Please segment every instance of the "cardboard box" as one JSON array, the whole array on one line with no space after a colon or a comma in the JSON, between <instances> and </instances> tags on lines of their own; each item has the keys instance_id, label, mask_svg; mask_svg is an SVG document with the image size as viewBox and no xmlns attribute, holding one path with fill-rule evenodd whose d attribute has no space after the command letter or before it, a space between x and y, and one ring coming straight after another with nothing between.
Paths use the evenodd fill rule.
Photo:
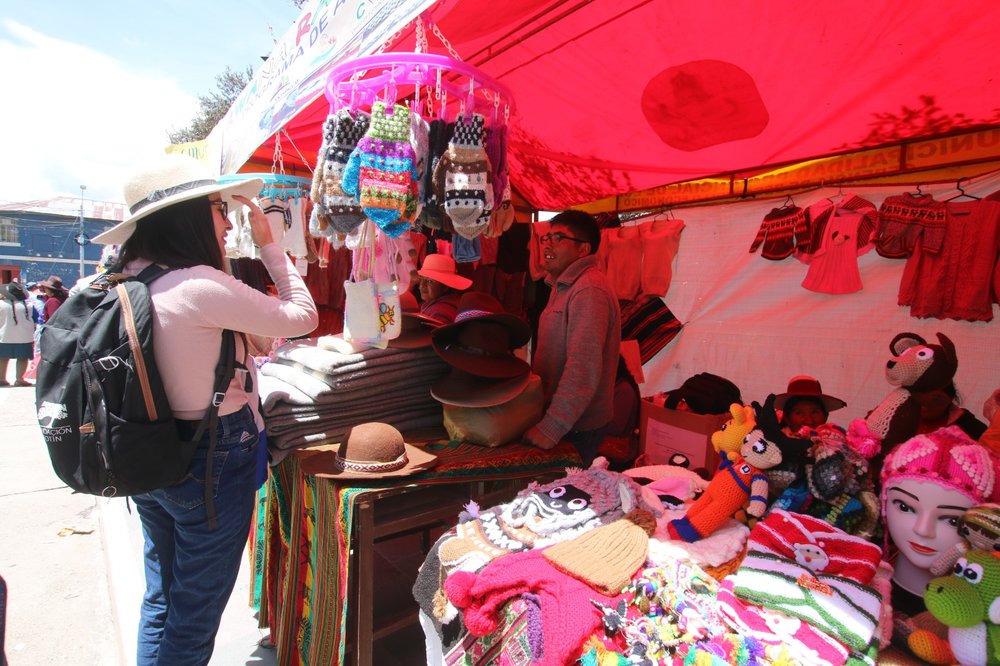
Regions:
<instances>
[{"instance_id":1,"label":"cardboard box","mask_svg":"<svg viewBox=\"0 0 1000 666\"><path fill-rule=\"evenodd\" d=\"M711 436L731 415L727 414L715 415L703 415L656 406L648 400L642 400L640 406L640 447L646 465L667 464L673 454L681 454L689 460L688 469L704 468L712 474L720 462L719 456L711 444Z\"/></svg>"}]
</instances>

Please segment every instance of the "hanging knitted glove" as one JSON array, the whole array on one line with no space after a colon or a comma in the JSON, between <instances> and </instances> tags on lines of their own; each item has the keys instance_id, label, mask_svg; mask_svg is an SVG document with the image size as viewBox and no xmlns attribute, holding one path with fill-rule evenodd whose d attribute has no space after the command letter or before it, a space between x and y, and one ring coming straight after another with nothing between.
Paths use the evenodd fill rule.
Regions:
<instances>
[{"instance_id":1,"label":"hanging knitted glove","mask_svg":"<svg viewBox=\"0 0 1000 666\"><path fill-rule=\"evenodd\" d=\"M369 127L370 120L368 114L344 108L331 115L328 120L332 134L328 142L324 139L318 166L322 168L322 184L320 188L322 210L316 215L325 217L335 232L345 233L359 226L364 218L357 201L344 190L342 184L347 162L352 152ZM332 230L325 230L328 236L332 234ZM322 219L316 226L322 226ZM324 126L324 137L327 132ZM311 220L310 225L311 230L313 225Z\"/></svg>"},{"instance_id":2,"label":"hanging knitted glove","mask_svg":"<svg viewBox=\"0 0 1000 666\"><path fill-rule=\"evenodd\" d=\"M492 203L492 179L490 167L483 143L485 120L481 114L474 114L470 122L466 123L461 114L456 119L454 134L445 153L435 168L434 179L435 193L444 206L444 212L450 219L456 231L468 238L476 237L488 223L488 214L483 225L480 221L486 208L488 189Z\"/></svg>"},{"instance_id":3,"label":"hanging knitted glove","mask_svg":"<svg viewBox=\"0 0 1000 666\"><path fill-rule=\"evenodd\" d=\"M449 126L444 120L434 119L429 123L428 134L428 150L427 165L421 177L421 191L423 199L423 207L418 219L420 224L430 229L443 229L441 206L442 202L438 197L434 185L434 175L441 158L447 149L449 141Z\"/></svg>"},{"instance_id":4,"label":"hanging knitted glove","mask_svg":"<svg viewBox=\"0 0 1000 666\"><path fill-rule=\"evenodd\" d=\"M374 102L372 110L371 124L368 131L351 154L345 169L343 181L345 191L356 194L365 215L390 237L399 237L410 225L397 222L406 209L406 204L410 191L410 181L416 178L415 153L409 141L410 127L410 112L406 106L396 104L392 112L387 114L385 102Z\"/></svg>"}]
</instances>

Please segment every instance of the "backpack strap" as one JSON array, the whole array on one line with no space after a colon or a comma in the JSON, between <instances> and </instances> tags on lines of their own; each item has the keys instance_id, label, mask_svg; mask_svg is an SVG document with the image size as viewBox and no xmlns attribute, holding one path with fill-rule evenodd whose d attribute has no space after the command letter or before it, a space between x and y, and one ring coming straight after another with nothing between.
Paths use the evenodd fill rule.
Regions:
<instances>
[{"instance_id":1,"label":"backpack strap","mask_svg":"<svg viewBox=\"0 0 1000 666\"><path fill-rule=\"evenodd\" d=\"M223 330L220 357L215 370L215 380L211 402L193 437L193 441L199 441L207 427L210 439L206 462L204 497L210 530L216 528L216 519L212 487L214 454L217 442L217 434L218 412L224 400L228 386L235 375L236 364L235 357L235 336L232 330Z\"/></svg>"}]
</instances>

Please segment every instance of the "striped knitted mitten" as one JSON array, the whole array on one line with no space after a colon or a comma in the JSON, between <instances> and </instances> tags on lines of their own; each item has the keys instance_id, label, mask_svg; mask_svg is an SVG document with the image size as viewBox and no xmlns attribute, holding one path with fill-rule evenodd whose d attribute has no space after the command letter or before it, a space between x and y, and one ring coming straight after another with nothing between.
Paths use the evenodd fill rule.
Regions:
<instances>
[{"instance_id":1,"label":"striped knitted mitten","mask_svg":"<svg viewBox=\"0 0 1000 666\"><path fill-rule=\"evenodd\" d=\"M484 147L485 118L479 114L474 114L470 122L466 122L460 114L456 120L454 134L445 153L437 165L434 174L434 188L439 200L443 202L445 214L450 218L456 232L467 238L474 238L488 226L489 216L493 201L491 168Z\"/></svg>"},{"instance_id":2,"label":"striped knitted mitten","mask_svg":"<svg viewBox=\"0 0 1000 666\"><path fill-rule=\"evenodd\" d=\"M324 142L321 150L317 173L321 173L320 199L317 203L321 204L323 210L313 216L325 215L332 229L341 233L346 233L358 227L364 218L360 208L354 198L343 190L342 181L348 158L368 128L370 119L366 113L342 109L329 117L324 127ZM310 229L314 226L311 220ZM328 130L330 135L327 140Z\"/></svg>"},{"instance_id":3,"label":"striped knitted mitten","mask_svg":"<svg viewBox=\"0 0 1000 666\"><path fill-rule=\"evenodd\" d=\"M410 227L409 222L399 222L407 207L407 201L415 190L409 184L416 176L415 153L410 141L410 110L404 105L395 105L392 113L387 113L385 102L374 102L371 123L368 131L351 154L344 172L343 182L345 191L356 194L365 215L370 219L385 233L394 238L399 236Z\"/></svg>"}]
</instances>

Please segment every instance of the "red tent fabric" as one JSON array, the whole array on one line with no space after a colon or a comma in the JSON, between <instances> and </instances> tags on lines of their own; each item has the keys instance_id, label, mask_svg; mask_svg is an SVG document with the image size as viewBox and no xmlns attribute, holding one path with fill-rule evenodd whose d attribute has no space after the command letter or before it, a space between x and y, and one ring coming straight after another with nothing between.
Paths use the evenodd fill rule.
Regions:
<instances>
[{"instance_id":1,"label":"red tent fabric","mask_svg":"<svg viewBox=\"0 0 1000 666\"><path fill-rule=\"evenodd\" d=\"M592 2L520 0L443 0L427 12L462 59L478 67L513 91L516 107L509 120L508 150L512 184L538 209L556 210L613 195L730 171L772 165L955 130L1000 124L1000 97L996 77L1000 69L1000 49L995 48L1000 2L913 2L902 0L845 0L831 4L791 0L597 0ZM293 118L285 129L307 161L314 161L328 104L321 96ZM388 50L413 50L414 33L411 25ZM270 163L273 139L256 151L256 159ZM431 52L445 51L430 35ZM296 154L285 145L286 167Z\"/></svg>"}]
</instances>

